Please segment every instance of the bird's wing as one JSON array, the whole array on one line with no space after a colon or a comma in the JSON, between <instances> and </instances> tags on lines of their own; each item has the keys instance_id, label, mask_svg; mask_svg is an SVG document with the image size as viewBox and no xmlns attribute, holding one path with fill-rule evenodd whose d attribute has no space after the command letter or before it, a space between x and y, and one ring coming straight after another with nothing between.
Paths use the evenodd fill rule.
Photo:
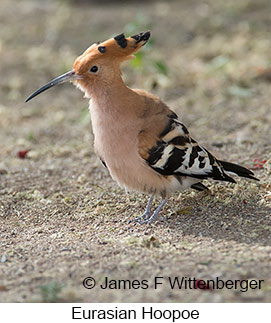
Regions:
<instances>
[{"instance_id":1,"label":"bird's wing","mask_svg":"<svg viewBox=\"0 0 271 323\"><path fill-rule=\"evenodd\" d=\"M203 147L198 144L195 140L191 138L187 129L178 119L177 115L171 111L167 116L166 124L161 132L156 137L155 143L152 141L150 146L143 153L139 150L141 157L145 159L149 166L162 175L188 176L200 179L212 178L216 180L235 182L231 177L227 175L219 161ZM144 141L146 136L142 130L142 133L139 137L139 143Z\"/></svg>"}]
</instances>

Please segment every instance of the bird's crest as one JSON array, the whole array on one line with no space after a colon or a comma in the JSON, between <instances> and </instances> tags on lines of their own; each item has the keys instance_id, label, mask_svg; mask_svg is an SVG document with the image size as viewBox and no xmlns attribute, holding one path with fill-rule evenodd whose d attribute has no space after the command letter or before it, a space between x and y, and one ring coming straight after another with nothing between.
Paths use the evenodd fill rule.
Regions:
<instances>
[{"instance_id":1,"label":"bird's crest","mask_svg":"<svg viewBox=\"0 0 271 323\"><path fill-rule=\"evenodd\" d=\"M100 43L95 43L88 48L82 55L77 58L73 66L75 70L82 66L86 66L88 61L92 61L96 59L107 59L109 58L113 60L117 59L121 61L134 57L132 55L138 51L141 47L145 45L151 35L150 31L146 31L126 38L123 33L116 36Z\"/></svg>"},{"instance_id":2,"label":"bird's crest","mask_svg":"<svg viewBox=\"0 0 271 323\"><path fill-rule=\"evenodd\" d=\"M122 57L133 54L138 50L144 45L145 45L148 40L150 36L150 32L148 31L146 32L142 32L133 36L125 38L125 35L122 33L101 43L96 43L91 46L85 51L83 55L91 54L96 56L97 55L105 54L107 56L118 57Z\"/></svg>"}]
</instances>

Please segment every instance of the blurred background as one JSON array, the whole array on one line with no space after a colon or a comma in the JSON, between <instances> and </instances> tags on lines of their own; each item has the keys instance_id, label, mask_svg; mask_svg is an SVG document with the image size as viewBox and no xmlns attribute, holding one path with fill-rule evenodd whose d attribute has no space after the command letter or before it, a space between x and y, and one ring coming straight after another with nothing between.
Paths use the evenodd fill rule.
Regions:
<instances>
[{"instance_id":1,"label":"blurred background","mask_svg":"<svg viewBox=\"0 0 271 323\"><path fill-rule=\"evenodd\" d=\"M53 88L25 104L24 100L38 88L57 76L70 70L75 58L94 42L104 40L123 32L127 35L149 30L153 33L149 43L137 54L136 58L123 66L123 76L128 86L142 88L160 96L180 117L188 127L193 137L219 157L252 168L261 180L261 186L257 187L251 182L241 181L235 188L222 184L208 184L214 196L197 195L196 200L189 191L177 199L183 203L170 203L164 214L180 215L180 223L172 216L174 234L168 234L166 226L158 226L159 238L176 243L180 232L206 238L204 250L199 248L191 253L178 249L174 257L167 244L155 249L156 257L173 271L177 260L189 257L181 264L188 273L198 269L190 258L195 254L195 262L202 258L202 263L209 259L208 250L215 255L211 261L225 261L225 270L212 265L199 268L201 277L219 271L239 277L233 264L252 259L248 266L254 270L251 276L261 278L270 271L270 265L264 265L270 255L270 249L253 249L257 256L238 252L249 250L239 243L257 243L270 246L270 213L271 199L271 137L270 0L170 0L166 1L60 0L0 0L0 193L1 249L6 252L2 260L6 281L0 287L8 289L6 300L46 300L47 295L42 297L38 286L46 284L50 291L50 283L72 277L68 284L74 284L75 296L68 299L92 300L92 295L86 291L84 297L76 294L82 278L89 274L89 266L102 276L110 268L128 277L139 268L131 264L137 259L137 266L143 263L147 273L159 272L158 261L149 262L148 250L140 242L138 249L126 244L131 235L126 223L128 219L140 213L146 201L144 195L127 195L113 183L93 152L88 100L70 84L63 84ZM239 300L242 296L224 292L223 296L204 294L174 297L169 293L144 298L148 300L207 301ZM211 239L235 240L230 246L231 253L216 253L220 246L212 247ZM134 232L145 237L144 229L136 227ZM191 238L192 248L197 245L198 238ZM130 300L143 300L136 295L131 295ZM125 260L119 253L122 243ZM117 300L128 300L120 293ZM97 301L106 299L101 293ZM152 237L147 247L155 241ZM48 249L52 240L54 245Z\"/></svg>"}]
</instances>

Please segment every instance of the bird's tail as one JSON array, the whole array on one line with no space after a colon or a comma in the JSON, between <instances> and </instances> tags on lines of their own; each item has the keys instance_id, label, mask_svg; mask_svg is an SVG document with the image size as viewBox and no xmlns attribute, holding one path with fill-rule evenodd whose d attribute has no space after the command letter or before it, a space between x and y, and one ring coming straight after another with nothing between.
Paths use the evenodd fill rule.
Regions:
<instances>
[{"instance_id":1,"label":"bird's tail","mask_svg":"<svg viewBox=\"0 0 271 323\"><path fill-rule=\"evenodd\" d=\"M219 162L222 166L225 172L231 174L236 175L242 177L244 177L259 181L260 180L253 176L254 174L253 172L246 168L242 166L232 163L224 161L219 161Z\"/></svg>"}]
</instances>

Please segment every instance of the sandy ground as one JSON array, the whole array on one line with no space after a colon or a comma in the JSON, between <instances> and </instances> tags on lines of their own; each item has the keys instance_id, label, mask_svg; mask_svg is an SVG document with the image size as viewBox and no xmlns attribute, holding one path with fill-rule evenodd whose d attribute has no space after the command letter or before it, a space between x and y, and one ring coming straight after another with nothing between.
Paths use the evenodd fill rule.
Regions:
<instances>
[{"instance_id":1,"label":"sandy ground","mask_svg":"<svg viewBox=\"0 0 271 323\"><path fill-rule=\"evenodd\" d=\"M129 1L125 3L116 1L31 1L1 0L0 9L0 222L0 302L113 302L271 302L271 182L270 178L271 154L271 130L270 51L270 26L268 0L190 1ZM135 63L124 66L124 77L129 86L143 88L159 95L177 112L194 137L220 158L239 163L253 169L260 183L238 179L238 185L208 182L209 192L188 192L172 195L162 213L163 219L150 226L128 225L128 220L142 214L148 196L135 193L127 194L114 183L93 152L90 119L87 108L88 103L72 85L63 85L48 91L26 105L23 100L41 85L70 69L74 59L90 44L124 31L129 34L148 29L152 30L152 46L145 49ZM83 278L93 276L98 286L106 278L147 280L152 285L155 276L172 277L192 277L202 279L265 280L262 289L232 290L172 289L165 283L156 290L151 286L147 289L103 290L97 286L90 291L82 286ZM17 158L17 152L25 149L30 150L25 159Z\"/></svg>"}]
</instances>

